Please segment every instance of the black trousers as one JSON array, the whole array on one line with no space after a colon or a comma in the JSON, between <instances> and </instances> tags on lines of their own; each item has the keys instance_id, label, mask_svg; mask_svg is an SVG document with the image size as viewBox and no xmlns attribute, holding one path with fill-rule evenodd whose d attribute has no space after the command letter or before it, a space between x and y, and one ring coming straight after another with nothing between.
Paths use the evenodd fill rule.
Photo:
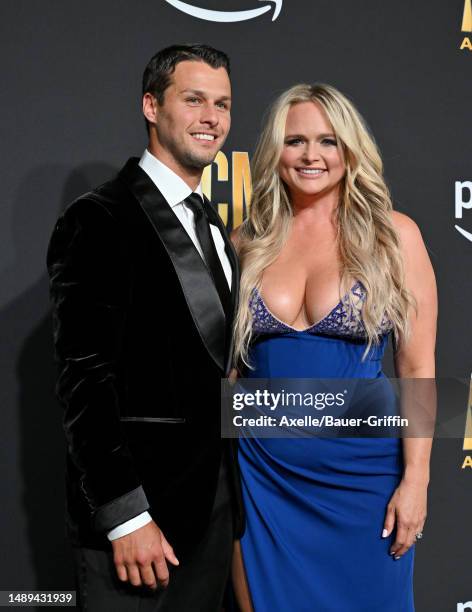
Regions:
<instances>
[{"instance_id":1,"label":"black trousers","mask_svg":"<svg viewBox=\"0 0 472 612\"><path fill-rule=\"evenodd\" d=\"M230 493L226 463L224 459L220 466L219 478L215 500L209 525L204 537L194 552L187 560L176 567L169 564L170 578L168 587L164 590L152 591L146 587L135 587L128 583L122 583L117 577L111 552L82 548L74 548L74 555L78 595L78 609L93 612L183 612L220 612L231 563L233 540L233 525Z\"/></svg>"}]
</instances>

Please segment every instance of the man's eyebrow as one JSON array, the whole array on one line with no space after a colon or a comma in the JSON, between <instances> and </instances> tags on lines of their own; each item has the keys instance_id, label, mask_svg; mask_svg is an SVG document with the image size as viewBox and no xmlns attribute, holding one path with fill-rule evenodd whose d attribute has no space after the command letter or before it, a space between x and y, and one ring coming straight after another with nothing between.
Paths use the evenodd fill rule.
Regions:
<instances>
[{"instance_id":1,"label":"man's eyebrow","mask_svg":"<svg viewBox=\"0 0 472 612\"><path fill-rule=\"evenodd\" d=\"M178 92L181 94L187 93L191 93L198 96L206 99L207 96L205 92L200 90L192 89L185 89ZM217 99L221 101L231 100L231 96L225 95L223 95Z\"/></svg>"}]
</instances>

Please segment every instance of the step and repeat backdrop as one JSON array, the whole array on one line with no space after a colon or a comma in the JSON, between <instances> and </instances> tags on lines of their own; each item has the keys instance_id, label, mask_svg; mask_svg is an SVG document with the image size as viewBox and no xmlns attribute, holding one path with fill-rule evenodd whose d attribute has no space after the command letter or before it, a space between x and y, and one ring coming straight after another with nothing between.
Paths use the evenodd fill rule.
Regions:
<instances>
[{"instance_id":1,"label":"step and repeat backdrop","mask_svg":"<svg viewBox=\"0 0 472 612\"><path fill-rule=\"evenodd\" d=\"M281 91L296 83L320 81L334 85L352 99L366 119L382 151L387 178L396 208L412 217L420 227L436 272L439 294L437 376L469 380L472 368L472 160L472 0L429 0L382 2L375 0L141 0L21 1L0 4L2 177L0 217L1 399L1 548L0 589L73 589L73 574L63 526L64 496L64 447L60 408L54 398L55 375L45 256L50 233L58 214L77 196L111 177L131 155L140 156L146 145L146 132L141 112L140 81L145 64L158 49L179 42L204 42L228 52L232 62L233 126L224 148L204 175L204 189L230 230L241 223L251 203L250 161L266 108ZM428 518L423 541L416 547L415 592L417 612L450 612L472 610L471 556L472 552L472 417L467 421L467 388L463 408L464 435L434 441Z\"/></svg>"}]
</instances>

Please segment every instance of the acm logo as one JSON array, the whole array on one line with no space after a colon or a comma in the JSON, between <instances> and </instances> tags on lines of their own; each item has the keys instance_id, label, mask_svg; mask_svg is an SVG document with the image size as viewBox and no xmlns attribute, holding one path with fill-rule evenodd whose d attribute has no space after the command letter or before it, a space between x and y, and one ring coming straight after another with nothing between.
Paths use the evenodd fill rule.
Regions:
<instances>
[{"instance_id":1,"label":"acm logo","mask_svg":"<svg viewBox=\"0 0 472 612\"><path fill-rule=\"evenodd\" d=\"M252 192L252 186L249 153L245 151L234 151L227 155L223 151L219 151L213 163L205 167L202 178L202 190L209 200L212 201L212 186L215 180L221 182L230 184L232 195L232 206L227 202L216 203L216 207L219 214L227 228L237 228L242 222L249 209Z\"/></svg>"},{"instance_id":2,"label":"acm logo","mask_svg":"<svg viewBox=\"0 0 472 612\"><path fill-rule=\"evenodd\" d=\"M463 451L472 451L472 375L469 388L469 394L465 427L463 447ZM468 468L472 468L472 457L470 454L466 456L462 464L462 469Z\"/></svg>"},{"instance_id":3,"label":"acm logo","mask_svg":"<svg viewBox=\"0 0 472 612\"><path fill-rule=\"evenodd\" d=\"M461 31L467 33L472 33L472 0L465 0L464 5L463 15L462 22ZM467 50L472 51L472 41L470 36L464 36L462 42L460 46L460 50Z\"/></svg>"},{"instance_id":4,"label":"acm logo","mask_svg":"<svg viewBox=\"0 0 472 612\"><path fill-rule=\"evenodd\" d=\"M164 0L169 4L178 10L196 18L209 21L226 23L244 21L258 17L274 9L272 21L275 21L279 15L282 8L283 0L255 0L258 2L263 2L265 6L260 6L256 8L237 11L211 10L199 7L180 0Z\"/></svg>"}]
</instances>

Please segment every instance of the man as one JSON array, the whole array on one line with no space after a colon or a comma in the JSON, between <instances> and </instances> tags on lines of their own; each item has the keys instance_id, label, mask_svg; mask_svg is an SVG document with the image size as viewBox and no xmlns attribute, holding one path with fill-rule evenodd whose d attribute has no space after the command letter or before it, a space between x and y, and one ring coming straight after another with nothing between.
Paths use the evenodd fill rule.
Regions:
<instances>
[{"instance_id":1,"label":"man","mask_svg":"<svg viewBox=\"0 0 472 612\"><path fill-rule=\"evenodd\" d=\"M68 528L74 545L81 605L91 610L219 611L229 569L233 539L241 535L242 515L233 447L220 437L220 380L230 371L231 327L238 295L238 261L219 216L202 194L200 181L204 167L211 163L222 146L230 128L231 93L228 56L203 44L167 47L151 59L143 75L143 109L150 141L141 159L131 158L114 179L75 200L59 219L50 242L47 261L50 278L56 352L60 368L57 393L65 409L64 425L68 444L67 471Z\"/></svg>"}]
</instances>

